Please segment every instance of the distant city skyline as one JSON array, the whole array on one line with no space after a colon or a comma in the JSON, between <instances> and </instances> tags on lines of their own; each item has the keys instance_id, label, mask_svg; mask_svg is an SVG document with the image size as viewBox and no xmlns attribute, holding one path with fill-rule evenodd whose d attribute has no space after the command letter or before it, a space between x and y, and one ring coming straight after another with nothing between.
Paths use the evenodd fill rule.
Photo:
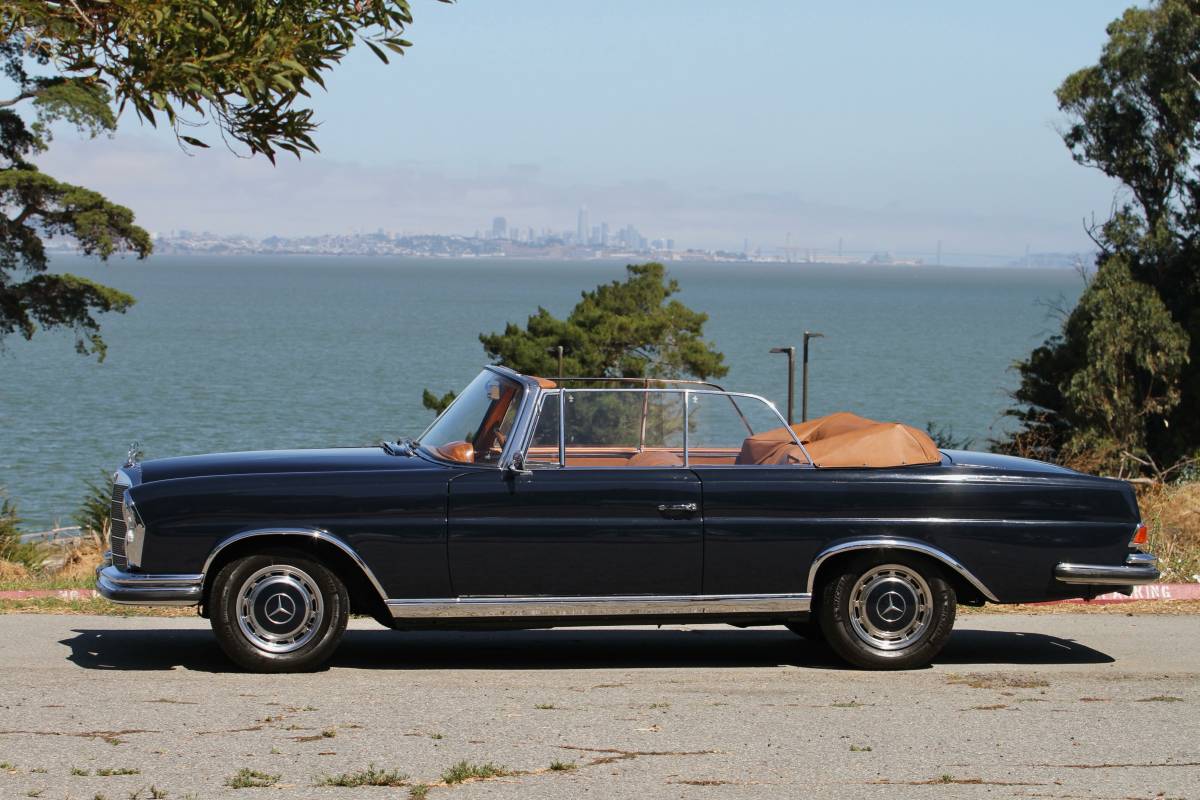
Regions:
<instances>
[{"instance_id":1,"label":"distant city skyline","mask_svg":"<svg viewBox=\"0 0 1200 800\"><path fill-rule=\"evenodd\" d=\"M692 248L683 246L668 238L647 239L630 223L606 241L600 233L605 224L592 226L587 243L575 242L578 231L509 227L506 217L493 217L491 230L478 230L472 235L401 232L380 228L373 231L261 237L183 229L153 234L156 252L173 255L352 255L449 258L488 257L536 258L563 261L606 259L628 260L811 263L844 265L1055 268L1090 269L1094 264L1095 252L1026 252L1020 256L972 253L946 253L939 247L932 253L844 248L841 241L837 249L791 247L773 248L752 247L748 238L741 250ZM53 239L49 244L53 251L71 251L74 245L69 240Z\"/></svg>"},{"instance_id":2,"label":"distant city skyline","mask_svg":"<svg viewBox=\"0 0 1200 800\"><path fill-rule=\"evenodd\" d=\"M630 220L649 237L668 237L692 247L741 251L747 238L757 247L835 247L838 240L923 252L1004 254L1076 251L1089 247L1083 220L1108 215L1116 187L1102 175L1074 164L1055 130L1063 124L1052 91L1072 71L1095 62L1106 37L1104 27L1128 5L1127 0L1065 0L1061 3L1016 2L1000 7L940 2L904 7L870 0L855 8L768 0L736 9L712 0L613 1L602 6L530 0L491 4L463 0L454 6L417 2L409 54L385 67L363 48L356 48L313 99L321 151L301 161L235 158L215 141L211 150L184 155L168 132L141 126L126 112L115 138L87 141L62 130L37 165L56 178L95 188L133 209L144 228L160 231L187 227L260 236L378 228L470 234L498 215L521 230L571 230L582 240L605 220ZM190 132L213 140L210 127Z\"/></svg>"}]
</instances>

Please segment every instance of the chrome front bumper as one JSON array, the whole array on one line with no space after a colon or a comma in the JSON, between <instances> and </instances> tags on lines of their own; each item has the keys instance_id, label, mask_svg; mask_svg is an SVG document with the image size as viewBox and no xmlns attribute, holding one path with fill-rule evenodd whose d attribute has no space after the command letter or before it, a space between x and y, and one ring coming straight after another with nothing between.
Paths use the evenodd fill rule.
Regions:
<instances>
[{"instance_id":1,"label":"chrome front bumper","mask_svg":"<svg viewBox=\"0 0 1200 800\"><path fill-rule=\"evenodd\" d=\"M1064 583L1072 584L1128 586L1154 583L1159 577L1160 573L1156 566L1156 557L1149 553L1137 552L1129 555L1126 560L1126 564L1120 566L1065 563L1057 564L1054 572L1056 579Z\"/></svg>"},{"instance_id":2,"label":"chrome front bumper","mask_svg":"<svg viewBox=\"0 0 1200 800\"><path fill-rule=\"evenodd\" d=\"M124 571L111 564L99 566L96 572L96 587L101 596L116 603L138 605L190 606L200 603L204 575L172 575L132 573Z\"/></svg>"}]
</instances>

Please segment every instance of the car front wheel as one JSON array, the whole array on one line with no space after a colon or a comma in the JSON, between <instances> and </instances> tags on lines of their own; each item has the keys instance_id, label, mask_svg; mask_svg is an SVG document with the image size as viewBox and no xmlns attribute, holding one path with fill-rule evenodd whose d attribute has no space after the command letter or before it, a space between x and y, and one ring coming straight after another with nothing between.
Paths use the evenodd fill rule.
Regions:
<instances>
[{"instance_id":1,"label":"car front wheel","mask_svg":"<svg viewBox=\"0 0 1200 800\"><path fill-rule=\"evenodd\" d=\"M903 553L866 554L855 559L823 585L818 612L821 628L829 645L845 660L862 668L882 670L907 669L925 666L939 653L951 634L955 619L956 597L954 589L932 562Z\"/></svg>"},{"instance_id":2,"label":"car front wheel","mask_svg":"<svg viewBox=\"0 0 1200 800\"><path fill-rule=\"evenodd\" d=\"M211 625L222 649L237 664L250 671L268 673L308 671L319 667L333 654L347 625L350 601L347 589L335 573L302 552L282 551L253 555L234 560L220 570L212 586Z\"/></svg>"}]
</instances>

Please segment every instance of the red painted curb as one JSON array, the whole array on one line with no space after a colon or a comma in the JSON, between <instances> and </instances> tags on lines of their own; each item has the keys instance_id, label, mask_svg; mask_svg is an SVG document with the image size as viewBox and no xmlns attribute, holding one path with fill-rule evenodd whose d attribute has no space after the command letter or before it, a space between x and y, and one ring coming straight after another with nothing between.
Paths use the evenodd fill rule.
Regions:
<instances>
[{"instance_id":1,"label":"red painted curb","mask_svg":"<svg viewBox=\"0 0 1200 800\"><path fill-rule=\"evenodd\" d=\"M1103 604L1122 603L1139 601L1172 600L1200 600L1200 583L1164 583L1134 586L1132 594L1128 596L1114 592L1100 595L1091 600L1074 599L1039 603L1037 605L1091 603Z\"/></svg>"}]
</instances>

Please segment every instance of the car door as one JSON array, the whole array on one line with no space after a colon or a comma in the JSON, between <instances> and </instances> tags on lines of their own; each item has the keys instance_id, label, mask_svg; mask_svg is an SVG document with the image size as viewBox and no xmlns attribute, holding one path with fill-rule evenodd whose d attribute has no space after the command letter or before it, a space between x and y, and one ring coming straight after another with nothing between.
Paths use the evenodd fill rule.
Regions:
<instances>
[{"instance_id":1,"label":"car door","mask_svg":"<svg viewBox=\"0 0 1200 800\"><path fill-rule=\"evenodd\" d=\"M681 466L613 466L623 462L622 448L627 442L609 442L594 446L595 457L565 459L528 457L526 474L479 469L455 478L449 486L448 553L453 591L460 596L533 596L694 595L700 593L703 556L703 528L701 484L694 472ZM559 395L556 391L545 395L530 450L557 451L558 435L587 414L594 427L612 422L610 418L583 408L602 405L579 394L564 426L558 426ZM611 401L599 412L612 412Z\"/></svg>"},{"instance_id":2,"label":"car door","mask_svg":"<svg viewBox=\"0 0 1200 800\"><path fill-rule=\"evenodd\" d=\"M703 592L717 595L801 593L807 591L807 574L813 558L829 532L822 518L821 496L827 495L831 484L821 472L804 463L756 465L753 451L745 448L748 436L774 430L786 430L784 420L758 397L693 393L689 402L689 444L691 468L701 479L704 497L705 543ZM738 455L723 459L725 452Z\"/></svg>"}]
</instances>

